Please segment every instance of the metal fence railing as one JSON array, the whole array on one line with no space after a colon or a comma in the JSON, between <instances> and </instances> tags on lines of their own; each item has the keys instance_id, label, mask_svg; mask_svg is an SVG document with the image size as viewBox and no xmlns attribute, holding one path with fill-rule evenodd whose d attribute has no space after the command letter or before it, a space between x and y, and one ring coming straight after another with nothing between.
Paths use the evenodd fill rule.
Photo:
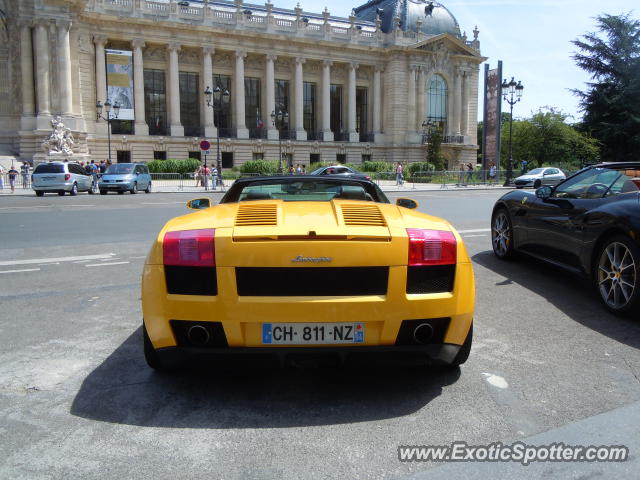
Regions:
<instances>
[{"instance_id":1,"label":"metal fence railing","mask_svg":"<svg viewBox=\"0 0 640 480\"><path fill-rule=\"evenodd\" d=\"M31 180L30 175L26 176L26 177L19 173L19 174L15 176L14 182L14 186L15 190L24 189L31 189ZM8 173L4 172L5 173L0 173L0 193L4 193L11 190L11 182Z\"/></svg>"}]
</instances>

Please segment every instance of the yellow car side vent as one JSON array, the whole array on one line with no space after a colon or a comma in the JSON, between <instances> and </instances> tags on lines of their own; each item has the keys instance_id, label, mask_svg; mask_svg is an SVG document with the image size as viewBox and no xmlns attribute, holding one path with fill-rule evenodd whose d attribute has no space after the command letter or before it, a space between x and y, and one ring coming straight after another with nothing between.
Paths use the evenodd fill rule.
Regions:
<instances>
[{"instance_id":1,"label":"yellow car side vent","mask_svg":"<svg viewBox=\"0 0 640 480\"><path fill-rule=\"evenodd\" d=\"M358 226L386 226L386 221L379 208L375 205L357 205L343 204L341 207L343 220L345 225Z\"/></svg>"},{"instance_id":2,"label":"yellow car side vent","mask_svg":"<svg viewBox=\"0 0 640 480\"><path fill-rule=\"evenodd\" d=\"M235 222L235 226L276 226L278 222L277 219L277 205L260 203L261 204L244 205L240 205L237 212Z\"/></svg>"}]
</instances>

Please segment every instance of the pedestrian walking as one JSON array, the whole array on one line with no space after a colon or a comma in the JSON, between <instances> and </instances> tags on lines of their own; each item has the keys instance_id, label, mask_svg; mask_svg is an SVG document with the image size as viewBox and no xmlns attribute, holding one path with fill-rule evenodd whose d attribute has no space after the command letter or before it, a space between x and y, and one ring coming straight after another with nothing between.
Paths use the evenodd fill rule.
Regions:
<instances>
[{"instance_id":1,"label":"pedestrian walking","mask_svg":"<svg viewBox=\"0 0 640 480\"><path fill-rule=\"evenodd\" d=\"M203 166L202 171L202 175L203 185L205 189L208 189L209 181L209 179L211 172L208 166Z\"/></svg>"},{"instance_id":2,"label":"pedestrian walking","mask_svg":"<svg viewBox=\"0 0 640 480\"><path fill-rule=\"evenodd\" d=\"M91 192L95 192L97 190L98 176L98 166L96 165L94 160L91 160L90 164L89 165L89 170L91 174L92 178Z\"/></svg>"},{"instance_id":3,"label":"pedestrian walking","mask_svg":"<svg viewBox=\"0 0 640 480\"><path fill-rule=\"evenodd\" d=\"M395 169L396 179L396 186L402 186L404 182L403 173L403 167L401 163L397 162Z\"/></svg>"},{"instance_id":4,"label":"pedestrian walking","mask_svg":"<svg viewBox=\"0 0 640 480\"><path fill-rule=\"evenodd\" d=\"M99 171L100 175L104 174L106 172L107 166L104 160L101 160L98 169L99 167Z\"/></svg>"},{"instance_id":5,"label":"pedestrian walking","mask_svg":"<svg viewBox=\"0 0 640 480\"><path fill-rule=\"evenodd\" d=\"M458 182L457 186L466 186L465 179L465 165L464 163L460 163L459 168L459 175Z\"/></svg>"},{"instance_id":6,"label":"pedestrian walking","mask_svg":"<svg viewBox=\"0 0 640 480\"><path fill-rule=\"evenodd\" d=\"M19 172L15 169L13 163L12 165L8 172L8 176L11 192L11 193L15 193L15 183L18 173Z\"/></svg>"},{"instance_id":7,"label":"pedestrian walking","mask_svg":"<svg viewBox=\"0 0 640 480\"><path fill-rule=\"evenodd\" d=\"M296 175L302 175L302 168L300 164L297 164L296 167Z\"/></svg>"},{"instance_id":8,"label":"pedestrian walking","mask_svg":"<svg viewBox=\"0 0 640 480\"><path fill-rule=\"evenodd\" d=\"M29 188L29 175L30 171L28 163L25 160L20 168L20 171L22 179L22 185L24 189Z\"/></svg>"},{"instance_id":9,"label":"pedestrian walking","mask_svg":"<svg viewBox=\"0 0 640 480\"><path fill-rule=\"evenodd\" d=\"M218 179L218 170L216 166L215 165L212 169L212 187L214 190L217 189Z\"/></svg>"},{"instance_id":10,"label":"pedestrian walking","mask_svg":"<svg viewBox=\"0 0 640 480\"><path fill-rule=\"evenodd\" d=\"M0 167L0 190L3 190L4 188L4 181L5 169L1 164Z\"/></svg>"},{"instance_id":11,"label":"pedestrian walking","mask_svg":"<svg viewBox=\"0 0 640 480\"><path fill-rule=\"evenodd\" d=\"M495 182L496 176L497 171L496 164L493 162L490 163L489 172L489 182L492 186Z\"/></svg>"},{"instance_id":12,"label":"pedestrian walking","mask_svg":"<svg viewBox=\"0 0 640 480\"><path fill-rule=\"evenodd\" d=\"M202 166L199 166L194 172L194 177L196 181L195 186L195 187L199 187L201 185L202 175Z\"/></svg>"},{"instance_id":13,"label":"pedestrian walking","mask_svg":"<svg viewBox=\"0 0 640 480\"><path fill-rule=\"evenodd\" d=\"M466 182L467 184L472 183L473 183L473 178L474 168L472 164L473 163L468 163L467 166L467 175Z\"/></svg>"}]
</instances>

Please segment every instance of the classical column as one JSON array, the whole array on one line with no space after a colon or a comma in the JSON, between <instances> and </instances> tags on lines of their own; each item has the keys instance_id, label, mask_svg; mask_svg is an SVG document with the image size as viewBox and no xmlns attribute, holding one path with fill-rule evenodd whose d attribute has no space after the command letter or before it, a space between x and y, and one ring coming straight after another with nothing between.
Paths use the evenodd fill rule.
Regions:
<instances>
[{"instance_id":1,"label":"classical column","mask_svg":"<svg viewBox=\"0 0 640 480\"><path fill-rule=\"evenodd\" d=\"M278 113L279 108L275 104L275 78L274 63L277 57L272 54L267 54L266 57L265 71L266 89L266 108L267 138L278 140L278 131L272 122L270 115L273 113Z\"/></svg>"},{"instance_id":2,"label":"classical column","mask_svg":"<svg viewBox=\"0 0 640 480\"><path fill-rule=\"evenodd\" d=\"M34 128L26 117L33 117L35 113L35 102L34 89L32 35L30 23L24 23L21 25L20 48L22 94L22 115L21 128L25 129Z\"/></svg>"},{"instance_id":3,"label":"classical column","mask_svg":"<svg viewBox=\"0 0 640 480\"><path fill-rule=\"evenodd\" d=\"M407 95L407 102L408 120L407 131L410 135L416 133L416 82L417 66L411 64L409 68L408 82L407 86L408 90Z\"/></svg>"},{"instance_id":4,"label":"classical column","mask_svg":"<svg viewBox=\"0 0 640 480\"><path fill-rule=\"evenodd\" d=\"M418 76L417 103L417 128L420 129L422 125L426 118L425 113L425 84L426 78L424 66L419 69Z\"/></svg>"},{"instance_id":5,"label":"classical column","mask_svg":"<svg viewBox=\"0 0 640 480\"><path fill-rule=\"evenodd\" d=\"M170 136L184 136L184 129L181 124L180 115L180 102L179 79L179 69L178 54L181 48L179 44L175 43L171 43L168 45L169 55L169 76L170 104L170 109L169 113L170 117Z\"/></svg>"},{"instance_id":6,"label":"classical column","mask_svg":"<svg viewBox=\"0 0 640 480\"><path fill-rule=\"evenodd\" d=\"M95 46L95 74L96 96L96 103L100 101L103 105L107 98L106 68L105 59L105 50L104 48L107 41L107 37L102 35L95 35L93 39ZM107 123L100 120L95 123L96 132L105 135L107 134Z\"/></svg>"},{"instance_id":7,"label":"classical column","mask_svg":"<svg viewBox=\"0 0 640 480\"><path fill-rule=\"evenodd\" d=\"M454 98L453 119L452 131L454 135L461 135L460 119L461 115L462 91L462 71L460 67L455 68L454 79Z\"/></svg>"},{"instance_id":8,"label":"classical column","mask_svg":"<svg viewBox=\"0 0 640 480\"><path fill-rule=\"evenodd\" d=\"M248 54L244 51L239 50L235 52L235 92L233 92L233 98L235 98L235 122L237 139L245 139L249 138L249 132L245 123L245 99L244 76L244 59Z\"/></svg>"},{"instance_id":9,"label":"classical column","mask_svg":"<svg viewBox=\"0 0 640 480\"><path fill-rule=\"evenodd\" d=\"M71 26L71 22L62 21L57 23L58 69L58 77L60 101L60 107L62 115L67 116L72 115L72 94L71 71L71 61L69 37L69 30Z\"/></svg>"},{"instance_id":10,"label":"classical column","mask_svg":"<svg viewBox=\"0 0 640 480\"><path fill-rule=\"evenodd\" d=\"M131 42L133 49L134 83L134 114L135 122L134 126L136 135L149 135L149 129L145 117L144 75L143 53L141 49L145 47L145 42L141 39L135 39Z\"/></svg>"},{"instance_id":11,"label":"classical column","mask_svg":"<svg viewBox=\"0 0 640 480\"><path fill-rule=\"evenodd\" d=\"M461 132L462 135L465 136L469 135L468 128L469 105L470 91L472 77L472 71L468 69L464 71L462 91Z\"/></svg>"},{"instance_id":12,"label":"classical column","mask_svg":"<svg viewBox=\"0 0 640 480\"><path fill-rule=\"evenodd\" d=\"M382 141L381 134L381 76L382 68L376 65L374 68L373 83L373 124L374 142L378 143Z\"/></svg>"},{"instance_id":13,"label":"classical column","mask_svg":"<svg viewBox=\"0 0 640 480\"><path fill-rule=\"evenodd\" d=\"M323 62L322 87L322 124L321 128L323 133L323 141L333 141L334 138L330 123L331 114L330 107L330 87L331 83L330 76L330 72L332 64L332 60L325 59Z\"/></svg>"},{"instance_id":14,"label":"classical column","mask_svg":"<svg viewBox=\"0 0 640 480\"><path fill-rule=\"evenodd\" d=\"M357 62L351 62L348 66L348 122L349 142L359 142L359 135L355 128L357 128L356 121L356 71L359 66Z\"/></svg>"},{"instance_id":15,"label":"classical column","mask_svg":"<svg viewBox=\"0 0 640 480\"><path fill-rule=\"evenodd\" d=\"M35 40L36 46L35 50L36 58L36 74L37 86L36 84L37 98L38 116L43 116L50 115L50 74L49 65L50 61L49 48L49 41L48 37L47 26L44 21L40 21L36 24L35 31Z\"/></svg>"},{"instance_id":16,"label":"classical column","mask_svg":"<svg viewBox=\"0 0 640 480\"><path fill-rule=\"evenodd\" d=\"M307 136L307 132L304 130L303 113L303 64L305 63L305 59L301 57L296 57L295 62L294 89L295 95L295 107L294 126L296 133L296 140L306 140Z\"/></svg>"},{"instance_id":17,"label":"classical column","mask_svg":"<svg viewBox=\"0 0 640 480\"><path fill-rule=\"evenodd\" d=\"M203 84L205 88L208 87L213 91L216 86L213 82L212 56L215 52L215 49L211 46L203 46L202 69ZM206 105L206 99L203 99L202 106L204 109L204 136L208 138L213 138L217 137L217 129L214 123L214 109Z\"/></svg>"}]
</instances>

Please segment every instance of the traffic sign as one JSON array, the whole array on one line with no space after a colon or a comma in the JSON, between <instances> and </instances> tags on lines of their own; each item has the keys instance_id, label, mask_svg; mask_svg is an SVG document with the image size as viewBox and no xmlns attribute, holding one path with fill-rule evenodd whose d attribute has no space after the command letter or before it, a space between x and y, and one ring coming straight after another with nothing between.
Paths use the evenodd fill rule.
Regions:
<instances>
[{"instance_id":1,"label":"traffic sign","mask_svg":"<svg viewBox=\"0 0 640 480\"><path fill-rule=\"evenodd\" d=\"M205 151L210 149L210 144L208 141L204 140L202 140L199 145L201 150Z\"/></svg>"}]
</instances>

